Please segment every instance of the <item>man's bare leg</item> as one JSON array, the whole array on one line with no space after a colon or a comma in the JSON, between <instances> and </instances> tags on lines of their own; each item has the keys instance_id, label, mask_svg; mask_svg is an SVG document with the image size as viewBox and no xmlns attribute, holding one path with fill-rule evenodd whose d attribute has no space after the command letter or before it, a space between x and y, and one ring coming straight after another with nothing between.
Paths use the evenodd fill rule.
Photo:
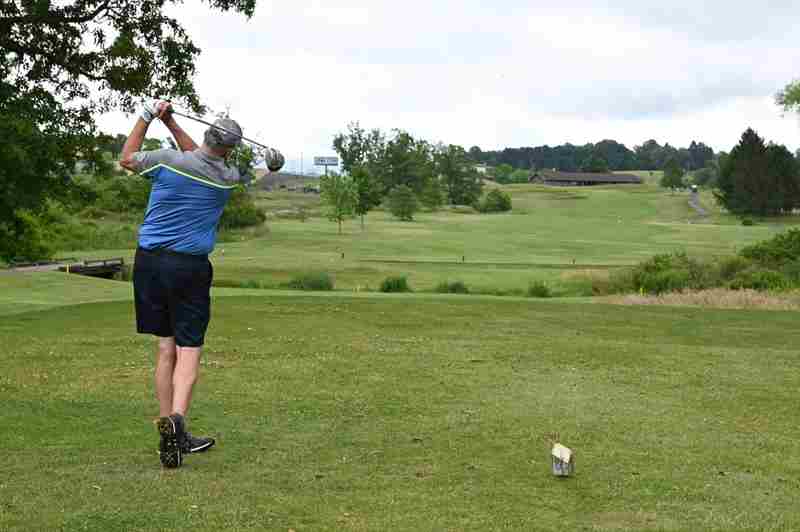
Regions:
<instances>
[{"instance_id":1,"label":"man's bare leg","mask_svg":"<svg viewBox=\"0 0 800 532\"><path fill-rule=\"evenodd\" d=\"M159 337L157 343L157 357L155 375L155 381L156 395L159 402L159 417L166 417L173 413L173 376L176 364L176 346L174 337Z\"/></svg>"},{"instance_id":2,"label":"man's bare leg","mask_svg":"<svg viewBox=\"0 0 800 532\"><path fill-rule=\"evenodd\" d=\"M191 403L193 387L197 380L199 371L199 365L202 348L179 347L179 345L176 349L177 358L172 378L172 387L173 391L172 400L172 412L185 416Z\"/></svg>"}]
</instances>

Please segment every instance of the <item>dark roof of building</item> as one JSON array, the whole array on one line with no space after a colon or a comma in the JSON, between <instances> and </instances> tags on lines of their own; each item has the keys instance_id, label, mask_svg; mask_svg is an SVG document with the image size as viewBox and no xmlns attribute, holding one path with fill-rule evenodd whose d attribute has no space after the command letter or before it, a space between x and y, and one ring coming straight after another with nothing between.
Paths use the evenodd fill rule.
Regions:
<instances>
[{"instance_id":1,"label":"dark roof of building","mask_svg":"<svg viewBox=\"0 0 800 532\"><path fill-rule=\"evenodd\" d=\"M622 183L641 184L643 180L639 177L631 174L599 173L577 172L543 171L538 171L532 176L550 182L581 182L604 183Z\"/></svg>"}]
</instances>

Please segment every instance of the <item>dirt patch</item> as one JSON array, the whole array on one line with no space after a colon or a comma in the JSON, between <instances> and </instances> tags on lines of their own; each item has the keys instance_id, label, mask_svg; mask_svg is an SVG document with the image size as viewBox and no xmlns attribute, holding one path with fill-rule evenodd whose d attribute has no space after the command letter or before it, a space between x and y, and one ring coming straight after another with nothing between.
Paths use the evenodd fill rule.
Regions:
<instances>
[{"instance_id":1,"label":"dirt patch","mask_svg":"<svg viewBox=\"0 0 800 532\"><path fill-rule=\"evenodd\" d=\"M647 305L688 306L716 308L776 310L800 310L800 293L774 294L752 290L741 290L712 289L708 290L664 294L656 296L640 295L606 296L597 300L607 303L626 305Z\"/></svg>"}]
</instances>

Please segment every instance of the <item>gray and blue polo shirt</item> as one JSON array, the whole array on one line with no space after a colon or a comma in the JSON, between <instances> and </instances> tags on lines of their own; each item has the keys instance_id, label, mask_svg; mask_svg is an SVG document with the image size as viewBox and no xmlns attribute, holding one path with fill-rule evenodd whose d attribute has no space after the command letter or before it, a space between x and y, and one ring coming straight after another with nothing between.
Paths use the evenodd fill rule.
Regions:
<instances>
[{"instance_id":1,"label":"gray and blue polo shirt","mask_svg":"<svg viewBox=\"0 0 800 532\"><path fill-rule=\"evenodd\" d=\"M205 255L214 250L218 223L231 192L242 179L237 170L226 165L224 159L204 152L200 149L189 152L164 149L134 153L133 159L140 174L152 179L153 184L144 220L139 233L139 246L147 250L164 249L195 255Z\"/></svg>"}]
</instances>

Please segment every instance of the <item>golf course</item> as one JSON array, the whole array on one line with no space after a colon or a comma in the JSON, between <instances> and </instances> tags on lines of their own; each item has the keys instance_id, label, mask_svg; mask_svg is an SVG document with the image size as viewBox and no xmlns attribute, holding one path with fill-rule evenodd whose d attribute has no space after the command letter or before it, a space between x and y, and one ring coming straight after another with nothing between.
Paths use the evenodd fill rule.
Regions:
<instances>
[{"instance_id":1,"label":"golf course","mask_svg":"<svg viewBox=\"0 0 800 532\"><path fill-rule=\"evenodd\" d=\"M191 432L217 437L217 445L207 453L187 456L181 469L162 469L158 461L157 403L152 390L154 341L136 334L131 283L58 273L0 273L0 530L131 531L186 530L365 531L800 531L800 446L798 442L800 370L797 312L754 309L617 305L592 295L595 281L656 254L683 251L702 259L723 256L785 230L797 220L790 217L747 226L716 208L709 193L700 194L709 215L701 216L688 205L688 192L666 192L645 172L643 185L558 188L524 184L503 186L514 202L510 214L481 214L465 207L418 212L412 222L401 222L382 210L345 222L342 235L322 214L317 195L285 192L258 192L256 202L269 216L260 229L227 236L214 251L213 313L189 420ZM550 450L555 441L575 451L575 474L565 479L552 476ZM323 292L285 289L294 277L307 273L331 276L335 289ZM70 251L63 255L83 259L121 257L131 264L134 246L122 249ZM383 279L404 276L413 293L380 293ZM438 284L461 281L470 294L436 294ZM553 298L526 297L530 283L544 283Z\"/></svg>"}]
</instances>

